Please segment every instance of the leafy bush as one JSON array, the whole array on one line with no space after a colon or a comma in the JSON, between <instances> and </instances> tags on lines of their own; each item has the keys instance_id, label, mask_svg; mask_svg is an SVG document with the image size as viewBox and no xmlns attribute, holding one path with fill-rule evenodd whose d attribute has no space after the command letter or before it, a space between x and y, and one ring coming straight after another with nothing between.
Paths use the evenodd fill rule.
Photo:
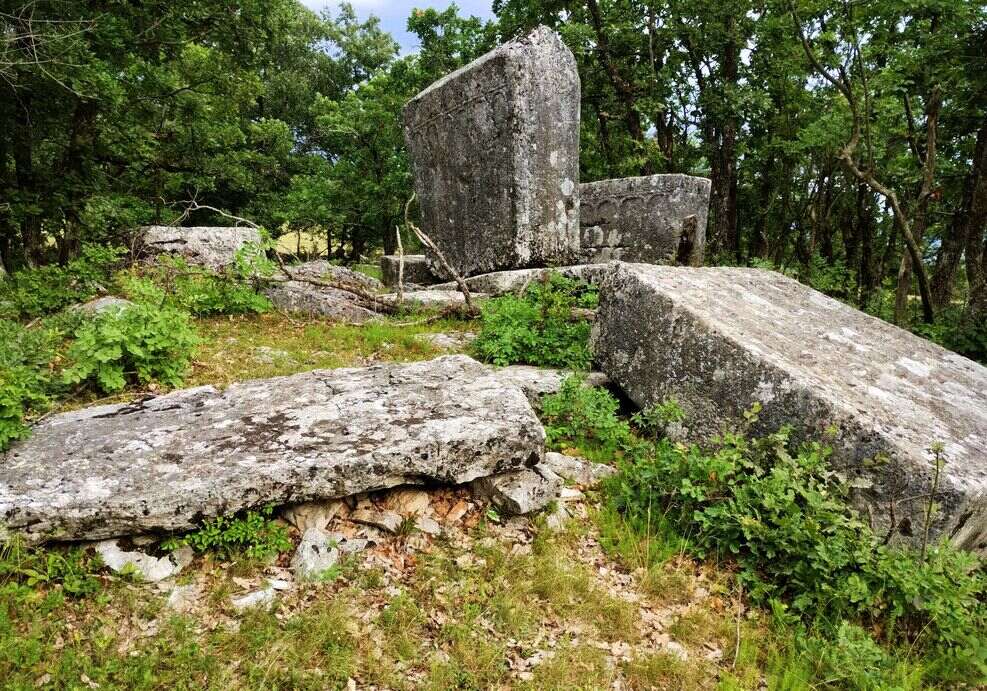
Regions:
<instances>
[{"instance_id":1,"label":"leafy bush","mask_svg":"<svg viewBox=\"0 0 987 691\"><path fill-rule=\"evenodd\" d=\"M179 538L171 538L162 545L166 549L173 550L182 545L188 545L198 552L216 551L225 557L230 557L243 554L252 559L267 560L292 548L292 543L285 528L271 519L274 505L268 505L257 511L249 510L238 516L230 517L219 517L205 521L200 528Z\"/></svg>"},{"instance_id":2,"label":"leafy bush","mask_svg":"<svg viewBox=\"0 0 987 691\"><path fill-rule=\"evenodd\" d=\"M939 672L964 677L987 675L987 644L980 632L987 630L987 583L975 557L944 545L931 549L926 560L915 549L884 546L849 506L846 491L827 468L828 450L817 442L791 449L786 429L751 441L739 435L726 435L712 452L664 440L626 458L618 478L609 485L615 507L640 525L661 521L681 535L689 535L691 551L700 558L714 554L736 560L745 590L755 602L776 603L776 610L789 612L794 621L833 622L848 620L879 626L888 641L927 644L930 650L948 660Z\"/></svg>"},{"instance_id":3,"label":"leafy bush","mask_svg":"<svg viewBox=\"0 0 987 691\"><path fill-rule=\"evenodd\" d=\"M157 266L145 268L140 271L120 276L119 281L123 294L134 301L157 305L167 305L187 311L197 316L228 314L262 313L271 309L271 303L250 281L235 274L215 274L203 268L190 266L183 258L162 258Z\"/></svg>"},{"instance_id":4,"label":"leafy bush","mask_svg":"<svg viewBox=\"0 0 987 691\"><path fill-rule=\"evenodd\" d=\"M890 645L926 653L926 673L946 683L987 677L987 575L977 557L944 544L929 549L924 557L914 548L885 546L849 506L847 490L826 466L830 451L818 442L793 448L786 429L756 440L728 434L708 450L663 439L648 442L636 436L627 423L618 417L618 403L607 391L584 388L576 378L568 378L560 392L543 400L542 414L550 444L607 452L619 462L620 473L606 484L610 512L616 511L642 536L660 535L699 558L715 556L736 562L745 593L756 602L769 605L779 622L793 630L812 628L816 637L798 634L799 646L828 641L827 654L811 654L819 673L851 688L868 687L866 666L876 675L890 674L891 656L869 638L861 639L862 625ZM635 417L635 421L681 421L681 411L671 401ZM859 665L850 668L846 660L859 655ZM653 434L658 424L645 428ZM756 409L747 414L754 422Z\"/></svg>"},{"instance_id":5,"label":"leafy bush","mask_svg":"<svg viewBox=\"0 0 987 691\"><path fill-rule=\"evenodd\" d=\"M589 347L590 324L586 320L572 319L573 308L594 308L599 298L594 287L551 273L547 281L535 283L527 289L523 297L508 295L490 300L482 307L481 330L472 347L474 354L481 360L503 366L518 363L585 370L590 366L592 359Z\"/></svg>"},{"instance_id":6,"label":"leafy bush","mask_svg":"<svg viewBox=\"0 0 987 691\"><path fill-rule=\"evenodd\" d=\"M60 334L56 329L42 327L30 329L14 321L0 319L0 450L6 449L12 441L25 437L29 431L23 420L31 411L44 408L48 403L53 384L51 370L51 363L55 356Z\"/></svg>"},{"instance_id":7,"label":"leafy bush","mask_svg":"<svg viewBox=\"0 0 987 691\"><path fill-rule=\"evenodd\" d=\"M97 574L101 563L99 557L88 553L85 548L76 547L45 550L27 548L21 539L14 537L5 542L0 541L0 597L12 596L14 592L22 588L33 589L39 586L60 586L61 591L75 598L81 598L97 592L101 587Z\"/></svg>"},{"instance_id":8,"label":"leafy bush","mask_svg":"<svg viewBox=\"0 0 987 691\"><path fill-rule=\"evenodd\" d=\"M72 365L64 372L65 383L92 383L107 394L120 391L130 382L148 383L155 380L172 387L181 386L183 376L189 365L194 348L198 341L188 315L171 307L155 307L139 304L120 310L110 310L98 315L75 331L76 339L69 348L67 356Z\"/></svg>"},{"instance_id":9,"label":"leafy bush","mask_svg":"<svg viewBox=\"0 0 987 691\"><path fill-rule=\"evenodd\" d=\"M629 441L631 436L629 425L617 417L619 402L605 389L586 386L582 378L577 376L569 376L564 381L558 393L544 397L540 404L541 417L545 427L548 444L554 448L561 448L565 443L589 450L616 451Z\"/></svg>"},{"instance_id":10,"label":"leafy bush","mask_svg":"<svg viewBox=\"0 0 987 691\"><path fill-rule=\"evenodd\" d=\"M52 265L19 271L0 284L0 316L13 319L34 318L56 312L72 304L85 301L100 293L110 281L112 272L125 252L124 248L88 245L82 248L81 255L64 266Z\"/></svg>"}]
</instances>

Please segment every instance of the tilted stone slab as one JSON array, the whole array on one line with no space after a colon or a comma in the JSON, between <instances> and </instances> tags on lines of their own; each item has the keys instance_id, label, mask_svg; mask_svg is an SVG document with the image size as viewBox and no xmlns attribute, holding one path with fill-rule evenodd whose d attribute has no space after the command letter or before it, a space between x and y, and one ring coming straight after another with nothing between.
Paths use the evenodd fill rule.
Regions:
<instances>
[{"instance_id":1,"label":"tilted stone slab","mask_svg":"<svg viewBox=\"0 0 987 691\"><path fill-rule=\"evenodd\" d=\"M403 260L403 279L405 287L410 285L425 286L435 284L438 280L428 267L426 255L404 255ZM399 280L399 268L402 258L397 255L383 255L380 260L383 284L389 287L397 287Z\"/></svg>"},{"instance_id":2,"label":"tilted stone slab","mask_svg":"<svg viewBox=\"0 0 987 691\"><path fill-rule=\"evenodd\" d=\"M248 244L259 244L261 240L259 230L246 227L191 227L150 226L142 228L142 252L149 255L168 254L182 257L190 264L218 271L233 266L238 252Z\"/></svg>"},{"instance_id":3,"label":"tilted stone slab","mask_svg":"<svg viewBox=\"0 0 987 691\"><path fill-rule=\"evenodd\" d=\"M580 188L581 208L580 254L582 261L589 263L617 260L632 262L701 266L703 262L711 186L710 179L683 175L672 174L606 180L582 184Z\"/></svg>"},{"instance_id":4,"label":"tilted stone slab","mask_svg":"<svg viewBox=\"0 0 987 691\"><path fill-rule=\"evenodd\" d=\"M0 461L0 521L34 539L95 539L153 531L190 529L200 520L271 502L283 504L338 497L400 485L430 482L465 483L484 476L517 470L542 461L545 433L523 391L491 375L486 367L465 356L448 356L425 362L321 371L235 384L221 393L210 386L178 391L134 404L103 406L53 416L35 428L29 440L15 444Z\"/></svg>"},{"instance_id":5,"label":"tilted stone slab","mask_svg":"<svg viewBox=\"0 0 987 691\"><path fill-rule=\"evenodd\" d=\"M385 286L375 278L349 268L332 264L325 260L315 260L307 262L285 267L286 271L292 279L306 281L332 283L341 287L354 288L370 293L381 292Z\"/></svg>"},{"instance_id":6,"label":"tilted stone slab","mask_svg":"<svg viewBox=\"0 0 987 691\"><path fill-rule=\"evenodd\" d=\"M541 26L525 37L501 46L431 85L407 104L404 113L405 136L414 172L423 228L461 275L575 261L579 243L578 213L580 85L574 56L553 31ZM434 256L428 255L432 273L450 279Z\"/></svg>"},{"instance_id":7,"label":"tilted stone slab","mask_svg":"<svg viewBox=\"0 0 987 691\"><path fill-rule=\"evenodd\" d=\"M601 291L601 303L594 331L594 352L600 368L640 406L646 407L672 397L685 408L691 436L702 439L719 432L724 425L738 425L744 411L757 401L763 405L754 433L773 432L783 425L793 425L799 437L821 439L831 425L835 430L833 464L859 485L858 502L880 531L889 529L892 501L896 528L904 537L921 535L933 471L931 445L942 442L947 462L942 472L935 533L945 533L956 545L982 551L987 545L987 368L905 331L856 310L777 273L752 269L663 267L637 264L615 264ZM888 462L873 465L869 460L884 456Z\"/></svg>"}]
</instances>

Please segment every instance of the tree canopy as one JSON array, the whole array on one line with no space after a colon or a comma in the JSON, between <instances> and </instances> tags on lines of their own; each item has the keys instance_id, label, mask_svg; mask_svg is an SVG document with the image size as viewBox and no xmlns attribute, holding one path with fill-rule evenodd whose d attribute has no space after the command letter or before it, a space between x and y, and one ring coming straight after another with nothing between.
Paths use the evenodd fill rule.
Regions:
<instances>
[{"instance_id":1,"label":"tree canopy","mask_svg":"<svg viewBox=\"0 0 987 691\"><path fill-rule=\"evenodd\" d=\"M496 45L543 23L557 30L576 56L583 85L582 180L667 172L707 175L713 180L708 254L715 263L767 265L790 272L828 292L899 323L963 321L965 338L982 339L987 306L987 11L980 0L879 0L863 3L822 0L493 0L494 22L461 16L456 7L411 11L407 28L419 37L420 51L406 56L375 19L361 20L346 3L319 17L294 0L176 0L77 2L65 0L4 0L0 5L0 258L7 269L72 259L84 243L118 243L136 226L148 223L213 223L209 210L181 216L190 200L254 220L276 233L303 230L326 237L330 257L349 261L391 247L412 185L401 129L401 107L417 90Z\"/></svg>"}]
</instances>

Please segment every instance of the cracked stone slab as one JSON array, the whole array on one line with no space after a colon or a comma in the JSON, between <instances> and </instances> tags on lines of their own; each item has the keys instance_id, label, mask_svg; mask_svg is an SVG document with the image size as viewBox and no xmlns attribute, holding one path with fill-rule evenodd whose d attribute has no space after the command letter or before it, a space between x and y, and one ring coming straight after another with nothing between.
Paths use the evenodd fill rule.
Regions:
<instances>
[{"instance_id":1,"label":"cracked stone slab","mask_svg":"<svg viewBox=\"0 0 987 691\"><path fill-rule=\"evenodd\" d=\"M404 129L422 216L422 226L460 275L472 275L491 271L572 262L579 247L579 158L580 84L575 57L554 31L540 26L526 36L505 44L436 82L409 101L404 110ZM433 273L448 278L437 259L429 254L427 260Z\"/></svg>"},{"instance_id":2,"label":"cracked stone slab","mask_svg":"<svg viewBox=\"0 0 987 691\"><path fill-rule=\"evenodd\" d=\"M486 367L463 355L451 355L424 362L317 371L232 385L222 392L208 386L178 391L131 404L102 406L52 416L34 428L31 437L10 447L0 464L0 520L31 539L99 539L147 532L188 530L204 519L268 503L289 504L341 497L408 484L417 485L433 482L459 484L540 462L544 452L544 430L521 389L492 375Z\"/></svg>"},{"instance_id":3,"label":"cracked stone slab","mask_svg":"<svg viewBox=\"0 0 987 691\"><path fill-rule=\"evenodd\" d=\"M702 266L711 187L710 179L678 174L667 174L639 177L612 179L582 184L580 188L581 229L580 256L585 262L605 262L616 260L632 262Z\"/></svg>"},{"instance_id":4,"label":"cracked stone slab","mask_svg":"<svg viewBox=\"0 0 987 691\"><path fill-rule=\"evenodd\" d=\"M592 345L598 364L639 406L646 407L674 397L685 410L689 437L706 440L726 427L739 426L744 411L757 401L764 407L752 432L761 434L792 424L796 438L822 438L829 428L834 429L832 465L854 483L857 502L880 532L889 530L891 502L895 502L895 530L904 538L920 536L933 472L932 444L942 443L946 461L937 498L941 511L932 528L961 547L981 551L987 548L987 368L915 335L852 308L777 273L755 269L669 267L616 263L603 285ZM876 456L888 462L871 463Z\"/></svg>"},{"instance_id":5,"label":"cracked stone slab","mask_svg":"<svg viewBox=\"0 0 987 691\"><path fill-rule=\"evenodd\" d=\"M150 255L165 254L180 256L192 265L201 266L215 271L219 271L233 266L238 252L248 244L261 244L261 237L258 230L246 227L193 227L147 226L142 229L142 250Z\"/></svg>"},{"instance_id":6,"label":"cracked stone slab","mask_svg":"<svg viewBox=\"0 0 987 691\"><path fill-rule=\"evenodd\" d=\"M441 308L461 306L465 303L463 294L456 289L444 290L439 290L423 289L425 290L407 291L403 292L403 297L405 305L429 308ZM398 297L396 293L387 293L380 296L381 302L391 305L398 303ZM487 298L487 294L471 292L471 299L475 302Z\"/></svg>"}]
</instances>

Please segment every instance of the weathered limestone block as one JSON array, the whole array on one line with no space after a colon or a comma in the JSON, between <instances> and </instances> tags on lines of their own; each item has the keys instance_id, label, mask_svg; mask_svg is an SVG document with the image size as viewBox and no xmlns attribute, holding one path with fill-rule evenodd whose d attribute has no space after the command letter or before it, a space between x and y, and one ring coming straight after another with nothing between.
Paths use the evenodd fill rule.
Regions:
<instances>
[{"instance_id":1,"label":"weathered limestone block","mask_svg":"<svg viewBox=\"0 0 987 691\"><path fill-rule=\"evenodd\" d=\"M486 367L465 356L448 356L425 362L321 371L235 384L221 392L207 386L175 392L133 404L102 406L53 416L34 428L32 437L11 447L0 463L0 522L32 539L96 539L153 531L189 530L203 519L269 503L286 504L340 497L407 484L434 482L457 484L539 463L544 453L544 431L522 391L491 375Z\"/></svg>"},{"instance_id":2,"label":"weathered limestone block","mask_svg":"<svg viewBox=\"0 0 987 691\"><path fill-rule=\"evenodd\" d=\"M459 306L464 304L464 298L462 293L455 289L448 290L428 290L406 291L402 296L405 305L417 307L439 309ZM387 293L380 296L381 302L390 305L398 304L398 293ZM476 301L482 300L488 297L485 293L471 292L471 300Z\"/></svg>"},{"instance_id":3,"label":"weathered limestone block","mask_svg":"<svg viewBox=\"0 0 987 691\"><path fill-rule=\"evenodd\" d=\"M431 85L408 103L404 110L405 136L411 158L424 229L462 276L497 270L573 262L579 246L578 207L580 85L574 57L553 31L541 26L526 37L505 44ZM433 273L448 278L435 257L427 256Z\"/></svg>"},{"instance_id":4,"label":"weathered limestone block","mask_svg":"<svg viewBox=\"0 0 987 691\"><path fill-rule=\"evenodd\" d=\"M711 183L710 179L676 174L604 180L581 185L581 259L586 262L605 262L613 260L662 264L702 265L704 252Z\"/></svg>"},{"instance_id":5,"label":"weathered limestone block","mask_svg":"<svg viewBox=\"0 0 987 691\"><path fill-rule=\"evenodd\" d=\"M438 279L429 269L426 255L404 255L403 281L406 289L409 285L426 286L436 283ZM398 286L400 257L396 255L383 255L380 260L383 281L384 285L392 288Z\"/></svg>"},{"instance_id":6,"label":"weathered limestone block","mask_svg":"<svg viewBox=\"0 0 987 691\"><path fill-rule=\"evenodd\" d=\"M358 304L353 294L334 288L316 285L303 281L291 280L272 283L264 289L264 293L276 308L285 312L325 317L332 320L362 323L381 316L379 314Z\"/></svg>"},{"instance_id":7,"label":"weathered limestone block","mask_svg":"<svg viewBox=\"0 0 987 691\"><path fill-rule=\"evenodd\" d=\"M821 438L831 425L834 430L832 464L860 487L858 501L880 530L888 530L893 501L896 531L905 538L921 534L933 470L931 445L942 443L946 459L937 500L942 511L932 528L965 549L987 548L987 368L878 319L869 316L779 274L762 270L727 268L698 269L618 263L604 283L593 345L598 365L640 406L647 407L672 396L686 409L690 436L702 439L742 420L742 412L758 401L763 407L753 433L770 432L791 424L797 438ZM885 464L868 462L886 456Z\"/></svg>"},{"instance_id":8,"label":"weathered limestone block","mask_svg":"<svg viewBox=\"0 0 987 691\"><path fill-rule=\"evenodd\" d=\"M524 269L493 272L464 279L470 290L494 296L520 291L526 286L543 279L546 274L557 273L567 278L582 280L592 284L601 280L608 272L608 263L583 264L546 268ZM428 290L457 290L457 285L454 281L430 286Z\"/></svg>"},{"instance_id":9,"label":"weathered limestone block","mask_svg":"<svg viewBox=\"0 0 987 691\"><path fill-rule=\"evenodd\" d=\"M218 271L231 267L235 262L237 252L250 243L259 244L261 240L260 233L256 229L245 227L191 227L150 226L142 228L142 249L150 255L167 254L181 256L190 264Z\"/></svg>"}]
</instances>

